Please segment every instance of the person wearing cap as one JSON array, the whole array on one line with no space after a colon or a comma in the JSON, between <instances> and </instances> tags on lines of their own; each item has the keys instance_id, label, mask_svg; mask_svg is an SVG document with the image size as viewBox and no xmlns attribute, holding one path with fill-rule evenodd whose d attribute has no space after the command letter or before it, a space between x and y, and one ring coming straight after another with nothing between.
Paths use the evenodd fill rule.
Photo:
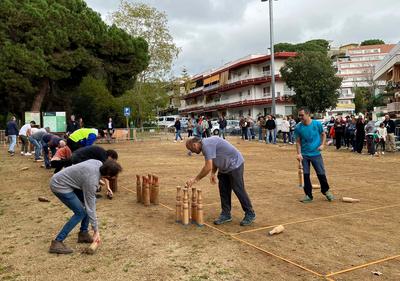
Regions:
<instances>
[{"instance_id":1,"label":"person wearing cap","mask_svg":"<svg viewBox=\"0 0 400 281\"><path fill-rule=\"evenodd\" d=\"M94 128L82 128L77 130L70 135L69 136L67 140L67 144L71 150L73 152L79 148L92 145L96 140L98 135L98 130Z\"/></svg>"}]
</instances>

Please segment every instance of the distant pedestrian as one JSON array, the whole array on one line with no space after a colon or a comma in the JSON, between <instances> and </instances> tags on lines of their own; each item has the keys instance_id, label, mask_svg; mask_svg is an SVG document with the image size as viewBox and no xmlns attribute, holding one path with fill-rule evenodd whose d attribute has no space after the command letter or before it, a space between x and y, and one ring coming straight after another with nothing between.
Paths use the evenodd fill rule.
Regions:
<instances>
[{"instance_id":1,"label":"distant pedestrian","mask_svg":"<svg viewBox=\"0 0 400 281\"><path fill-rule=\"evenodd\" d=\"M84 128L84 124L83 119L84 118L80 117L78 122L79 124L79 129L80 129Z\"/></svg>"},{"instance_id":2,"label":"distant pedestrian","mask_svg":"<svg viewBox=\"0 0 400 281\"><path fill-rule=\"evenodd\" d=\"M356 148L355 151L360 154L361 154L363 149L365 137L365 124L363 116L359 115L359 116L356 123L356 127L355 144Z\"/></svg>"},{"instance_id":3,"label":"distant pedestrian","mask_svg":"<svg viewBox=\"0 0 400 281\"><path fill-rule=\"evenodd\" d=\"M394 152L396 151L395 138L395 130L396 126L394 121L392 120L388 114L385 115L385 120L382 122L384 123L387 130L387 144L388 152Z\"/></svg>"},{"instance_id":4,"label":"distant pedestrian","mask_svg":"<svg viewBox=\"0 0 400 281\"><path fill-rule=\"evenodd\" d=\"M339 117L337 117L335 121L334 126L336 142L336 149L338 150L340 149L342 145L342 141L344 136L345 130L345 124L341 116Z\"/></svg>"},{"instance_id":5,"label":"distant pedestrian","mask_svg":"<svg viewBox=\"0 0 400 281\"><path fill-rule=\"evenodd\" d=\"M193 130L194 126L192 118L189 117L188 120L187 128L188 138L193 136Z\"/></svg>"},{"instance_id":6,"label":"distant pedestrian","mask_svg":"<svg viewBox=\"0 0 400 281\"><path fill-rule=\"evenodd\" d=\"M115 130L114 127L114 123L111 117L110 116L107 124L107 139L108 143L111 143L112 138L112 134L113 135Z\"/></svg>"},{"instance_id":7,"label":"distant pedestrian","mask_svg":"<svg viewBox=\"0 0 400 281\"><path fill-rule=\"evenodd\" d=\"M289 144L294 144L295 140L294 136L294 132L297 124L296 119L295 121L292 115L290 115L289 118L290 130L289 135L290 141L289 139Z\"/></svg>"},{"instance_id":8,"label":"distant pedestrian","mask_svg":"<svg viewBox=\"0 0 400 281\"><path fill-rule=\"evenodd\" d=\"M67 136L68 136L74 132L75 131L79 129L79 124L75 119L75 115L71 115L70 118L70 120L67 125L67 133L66 131Z\"/></svg>"},{"instance_id":9,"label":"distant pedestrian","mask_svg":"<svg viewBox=\"0 0 400 281\"><path fill-rule=\"evenodd\" d=\"M264 116L260 116L257 123L259 129L258 130L258 138L259 142L263 142L263 141L265 137L265 120Z\"/></svg>"},{"instance_id":10,"label":"distant pedestrian","mask_svg":"<svg viewBox=\"0 0 400 281\"><path fill-rule=\"evenodd\" d=\"M267 131L266 132L266 142L267 144L272 143L276 144L276 142L273 142L275 138L276 141L276 137L274 137L275 132L276 124L271 115L269 115L267 116L266 127Z\"/></svg>"},{"instance_id":11,"label":"distant pedestrian","mask_svg":"<svg viewBox=\"0 0 400 281\"><path fill-rule=\"evenodd\" d=\"M221 115L218 121L219 127L219 137L223 137L221 138L225 139L225 131L227 126L227 122L224 116L222 115Z\"/></svg>"},{"instance_id":12,"label":"distant pedestrian","mask_svg":"<svg viewBox=\"0 0 400 281\"><path fill-rule=\"evenodd\" d=\"M30 156L32 155L29 150L29 137L32 133L32 126L36 125L35 121L32 121L28 124L23 125L19 131L19 137L21 141L22 146L21 147L21 155Z\"/></svg>"},{"instance_id":13,"label":"distant pedestrian","mask_svg":"<svg viewBox=\"0 0 400 281\"><path fill-rule=\"evenodd\" d=\"M375 156L375 142L374 144L376 130L375 126L375 122L372 120L372 116L368 116L368 122L365 127L366 137L367 149L369 154L373 156L374 154Z\"/></svg>"},{"instance_id":14,"label":"distant pedestrian","mask_svg":"<svg viewBox=\"0 0 400 281\"><path fill-rule=\"evenodd\" d=\"M281 129L283 136L283 140L284 144L285 144L290 141L289 133L290 131L290 124L286 117L284 117L282 122Z\"/></svg>"},{"instance_id":15,"label":"distant pedestrian","mask_svg":"<svg viewBox=\"0 0 400 281\"><path fill-rule=\"evenodd\" d=\"M177 142L178 140L179 137L182 143L183 141L183 139L181 135L181 125L180 118L176 118L175 125L174 123L175 133L175 138L174 142Z\"/></svg>"},{"instance_id":16,"label":"distant pedestrian","mask_svg":"<svg viewBox=\"0 0 400 281\"><path fill-rule=\"evenodd\" d=\"M385 145L387 137L387 127L386 129L384 122L380 123L379 127L377 130L378 137L378 141L376 145L376 151L378 152L380 146L381 150L380 151L382 155L385 153Z\"/></svg>"},{"instance_id":17,"label":"distant pedestrian","mask_svg":"<svg viewBox=\"0 0 400 281\"><path fill-rule=\"evenodd\" d=\"M241 117L240 122L239 120L239 125L241 129L241 137L243 140L247 140L248 139L247 128L247 123L244 117Z\"/></svg>"},{"instance_id":18,"label":"distant pedestrian","mask_svg":"<svg viewBox=\"0 0 400 281\"><path fill-rule=\"evenodd\" d=\"M18 127L16 122L16 118L13 116L7 124L6 126L5 135L6 136L8 137L9 144L8 153L11 155L9 156L14 156L15 154L15 149L17 138L19 132Z\"/></svg>"}]
</instances>

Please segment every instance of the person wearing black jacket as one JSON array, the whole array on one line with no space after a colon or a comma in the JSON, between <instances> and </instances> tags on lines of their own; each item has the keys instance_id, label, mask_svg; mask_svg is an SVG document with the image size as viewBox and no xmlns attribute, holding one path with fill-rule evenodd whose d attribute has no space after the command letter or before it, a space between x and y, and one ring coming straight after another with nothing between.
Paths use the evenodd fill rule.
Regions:
<instances>
[{"instance_id":1,"label":"person wearing black jacket","mask_svg":"<svg viewBox=\"0 0 400 281\"><path fill-rule=\"evenodd\" d=\"M16 121L16 118L13 116L6 126L5 135L6 136L8 137L9 144L8 153L11 155L9 156L14 156L15 154L15 150L16 141L19 131Z\"/></svg>"},{"instance_id":2,"label":"person wearing black jacket","mask_svg":"<svg viewBox=\"0 0 400 281\"><path fill-rule=\"evenodd\" d=\"M74 151L72 154L71 160L72 164L76 164L92 159L98 160L104 163L107 159L118 160L118 154L115 150L109 149L111 150L105 150L105 149L101 147L96 145L91 145L93 146L88 146L80 148Z\"/></svg>"},{"instance_id":3,"label":"person wearing black jacket","mask_svg":"<svg viewBox=\"0 0 400 281\"><path fill-rule=\"evenodd\" d=\"M266 135L266 142L268 145L271 141L272 142L275 144L276 144L276 136L274 136L275 128L276 128L276 124L274 120L273 120L271 115L268 115L266 123L266 125L265 125L267 130ZM271 140L270 142L270 138L271 136Z\"/></svg>"},{"instance_id":4,"label":"person wearing black jacket","mask_svg":"<svg viewBox=\"0 0 400 281\"><path fill-rule=\"evenodd\" d=\"M68 122L67 127L67 133L66 131L67 136L68 136L74 132L75 131L79 129L79 124L76 120L75 122L75 115L71 115L70 118L71 120Z\"/></svg>"},{"instance_id":5,"label":"person wearing black jacket","mask_svg":"<svg viewBox=\"0 0 400 281\"><path fill-rule=\"evenodd\" d=\"M223 117L225 116L221 116L219 120L218 119L219 129L219 137L223 137L221 138L225 139L225 130L227 126L227 122L225 118Z\"/></svg>"},{"instance_id":6,"label":"person wearing black jacket","mask_svg":"<svg viewBox=\"0 0 400 281\"><path fill-rule=\"evenodd\" d=\"M181 123L179 118L176 118L176 120L174 126L176 131L174 143L175 141L176 143L179 137L182 143L183 141L183 139L181 135Z\"/></svg>"},{"instance_id":7,"label":"person wearing black jacket","mask_svg":"<svg viewBox=\"0 0 400 281\"><path fill-rule=\"evenodd\" d=\"M364 118L361 116L359 116L356 123L356 144L355 142L356 147L355 151L357 151L360 155L361 153L364 145L365 133L365 128L364 130L365 125Z\"/></svg>"},{"instance_id":8,"label":"person wearing black jacket","mask_svg":"<svg viewBox=\"0 0 400 281\"><path fill-rule=\"evenodd\" d=\"M387 113L385 116L385 120L382 122L384 123L387 130L387 144L388 152L394 152L396 151L395 138L395 130L396 126L394 121L390 119L390 117Z\"/></svg>"},{"instance_id":9,"label":"person wearing black jacket","mask_svg":"<svg viewBox=\"0 0 400 281\"><path fill-rule=\"evenodd\" d=\"M337 150L341 148L342 142L342 140L344 136L345 128L345 124L340 116L335 121L334 127L336 140L336 148Z\"/></svg>"}]
</instances>

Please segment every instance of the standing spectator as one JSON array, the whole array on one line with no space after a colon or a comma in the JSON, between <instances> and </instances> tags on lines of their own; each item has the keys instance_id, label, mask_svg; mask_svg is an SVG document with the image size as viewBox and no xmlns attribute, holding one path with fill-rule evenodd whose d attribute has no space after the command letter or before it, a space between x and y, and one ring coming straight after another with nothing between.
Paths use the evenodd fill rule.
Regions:
<instances>
[{"instance_id":1,"label":"standing spectator","mask_svg":"<svg viewBox=\"0 0 400 281\"><path fill-rule=\"evenodd\" d=\"M193 121L191 117L189 117L188 121L187 130L188 134L188 138L193 136L193 127L194 129Z\"/></svg>"},{"instance_id":2,"label":"standing spectator","mask_svg":"<svg viewBox=\"0 0 400 281\"><path fill-rule=\"evenodd\" d=\"M15 148L17 136L19 132L18 127L16 122L16 118L13 116L6 126L5 135L6 136L8 137L9 144L8 153L11 155L9 156L14 156L15 154Z\"/></svg>"},{"instance_id":3,"label":"standing spectator","mask_svg":"<svg viewBox=\"0 0 400 281\"><path fill-rule=\"evenodd\" d=\"M340 149L342 144L342 140L344 136L345 125L343 121L341 116L337 118L336 118L334 126L336 141L336 149L338 150Z\"/></svg>"},{"instance_id":4,"label":"standing spectator","mask_svg":"<svg viewBox=\"0 0 400 281\"><path fill-rule=\"evenodd\" d=\"M348 131L350 142L350 143L352 147L352 152L355 152L356 150L355 138L356 130L356 123L357 121L354 115L351 116L350 124L347 129Z\"/></svg>"},{"instance_id":5,"label":"standing spectator","mask_svg":"<svg viewBox=\"0 0 400 281\"><path fill-rule=\"evenodd\" d=\"M275 125L273 137L273 143L276 144L277 137L278 131L278 123L276 117L277 116L272 116L272 118L275 123Z\"/></svg>"},{"instance_id":6,"label":"standing spectator","mask_svg":"<svg viewBox=\"0 0 400 281\"><path fill-rule=\"evenodd\" d=\"M251 137L250 126L251 125L249 119L247 118L245 118L246 124L246 132L248 141L251 141Z\"/></svg>"},{"instance_id":7,"label":"standing spectator","mask_svg":"<svg viewBox=\"0 0 400 281\"><path fill-rule=\"evenodd\" d=\"M310 110L302 108L297 112L301 121L295 130L297 154L297 160L300 161L303 167L304 187L305 197L300 201L304 203L309 203L313 201L312 188L310 177L310 162L315 169L321 188L321 193L330 201L334 200L334 196L329 190L330 188L327 179L321 152L324 148L326 136L321 123L310 118Z\"/></svg>"},{"instance_id":8,"label":"standing spectator","mask_svg":"<svg viewBox=\"0 0 400 281\"><path fill-rule=\"evenodd\" d=\"M362 153L362 151L364 144L365 134L364 123L365 125L364 119L361 114L359 116L356 123L356 139L355 144L356 148L355 151L360 154Z\"/></svg>"},{"instance_id":9,"label":"standing spectator","mask_svg":"<svg viewBox=\"0 0 400 281\"><path fill-rule=\"evenodd\" d=\"M372 116L370 114L368 117L368 122L365 127L366 136L367 148L369 154L373 156L374 154L375 156L375 148L374 137L376 130L375 126L375 122L372 120Z\"/></svg>"},{"instance_id":10,"label":"standing spectator","mask_svg":"<svg viewBox=\"0 0 400 281\"><path fill-rule=\"evenodd\" d=\"M289 136L289 144L294 144L295 141L294 136L294 132L297 124L292 115L290 115L289 118L290 129Z\"/></svg>"},{"instance_id":11,"label":"standing spectator","mask_svg":"<svg viewBox=\"0 0 400 281\"><path fill-rule=\"evenodd\" d=\"M331 128L334 127L335 122L335 118L332 116L330 119L330 120L327 125L327 127L328 137L330 134Z\"/></svg>"},{"instance_id":12,"label":"standing spectator","mask_svg":"<svg viewBox=\"0 0 400 281\"><path fill-rule=\"evenodd\" d=\"M19 136L22 144L21 151L21 155L29 156L33 155L29 152L29 142L28 138L32 133L30 128L36 124L35 121L32 121L28 124L24 124L26 125L22 126L19 132Z\"/></svg>"},{"instance_id":13,"label":"standing spectator","mask_svg":"<svg viewBox=\"0 0 400 281\"><path fill-rule=\"evenodd\" d=\"M281 132L282 130L283 137L283 141L286 145L288 139L289 142L290 140L290 135L289 137L290 128L290 124L286 117L284 117L282 123Z\"/></svg>"},{"instance_id":14,"label":"standing spectator","mask_svg":"<svg viewBox=\"0 0 400 281\"><path fill-rule=\"evenodd\" d=\"M176 131L175 134L175 138L174 142L176 143L179 137L182 143L183 141L183 139L181 135L181 123L179 118L176 118L175 125L174 123L175 131Z\"/></svg>"},{"instance_id":15,"label":"standing spectator","mask_svg":"<svg viewBox=\"0 0 400 281\"><path fill-rule=\"evenodd\" d=\"M212 122L211 121L210 117L206 117L207 119L208 127L206 131L207 131L207 137L211 137Z\"/></svg>"},{"instance_id":16,"label":"standing spectator","mask_svg":"<svg viewBox=\"0 0 400 281\"><path fill-rule=\"evenodd\" d=\"M84 128L84 124L83 119L81 116L79 119L79 125L78 123L79 129L80 129Z\"/></svg>"},{"instance_id":17,"label":"standing spectator","mask_svg":"<svg viewBox=\"0 0 400 281\"><path fill-rule=\"evenodd\" d=\"M387 127L386 129L384 122L380 123L378 130L377 128L377 132L379 140L379 141L376 146L376 150L378 153L378 148L380 145L381 149L381 154L383 155L385 151L385 144L387 137Z\"/></svg>"},{"instance_id":18,"label":"standing spectator","mask_svg":"<svg viewBox=\"0 0 400 281\"><path fill-rule=\"evenodd\" d=\"M201 119L201 125L203 133L203 138L205 138L209 137L209 124L207 119L203 116Z\"/></svg>"},{"instance_id":19,"label":"standing spectator","mask_svg":"<svg viewBox=\"0 0 400 281\"><path fill-rule=\"evenodd\" d=\"M350 116L346 116L345 119L344 137L344 142L346 149L348 149L350 148L351 140L352 133L354 134L354 130L353 132L350 130L353 128L352 125L352 119L350 119Z\"/></svg>"},{"instance_id":20,"label":"standing spectator","mask_svg":"<svg viewBox=\"0 0 400 281\"><path fill-rule=\"evenodd\" d=\"M223 137L221 138L225 139L225 131L227 126L227 122L224 116L225 115L221 115L218 121L219 127L219 137Z\"/></svg>"},{"instance_id":21,"label":"standing spectator","mask_svg":"<svg viewBox=\"0 0 400 281\"><path fill-rule=\"evenodd\" d=\"M395 138L395 130L396 126L394 121L390 119L390 117L387 113L385 116L385 120L382 122L384 123L387 130L387 140L388 152L394 152L396 151Z\"/></svg>"},{"instance_id":22,"label":"standing spectator","mask_svg":"<svg viewBox=\"0 0 400 281\"><path fill-rule=\"evenodd\" d=\"M78 129L79 129L79 124L76 120L75 122L75 115L71 115L70 118L70 120L67 125L67 134L66 132L67 136L68 136Z\"/></svg>"},{"instance_id":23,"label":"standing spectator","mask_svg":"<svg viewBox=\"0 0 400 281\"><path fill-rule=\"evenodd\" d=\"M43 161L40 156L41 155L42 147L41 140L42 142L42 137L49 132L50 132L50 130L47 126L46 128L43 128L39 129L30 136L29 139L30 143L33 144L35 152L35 162L39 162Z\"/></svg>"},{"instance_id":24,"label":"standing spectator","mask_svg":"<svg viewBox=\"0 0 400 281\"><path fill-rule=\"evenodd\" d=\"M239 120L239 125L241 129L241 137L243 140L247 140L248 137L247 132L247 123L244 117L241 117L240 122Z\"/></svg>"},{"instance_id":25,"label":"standing spectator","mask_svg":"<svg viewBox=\"0 0 400 281\"><path fill-rule=\"evenodd\" d=\"M260 116L258 120L257 124L259 128L259 133L258 131L259 138L258 136L259 142L262 142L265 137L263 131L264 129L265 131L265 121L264 116Z\"/></svg>"},{"instance_id":26,"label":"standing spectator","mask_svg":"<svg viewBox=\"0 0 400 281\"><path fill-rule=\"evenodd\" d=\"M270 142L274 140L274 133L276 126L276 124L274 120L273 120L271 115L269 115L267 116L266 127L267 131L266 132L266 142L267 144L272 143Z\"/></svg>"},{"instance_id":27,"label":"standing spectator","mask_svg":"<svg viewBox=\"0 0 400 281\"><path fill-rule=\"evenodd\" d=\"M111 139L113 134L114 134L114 124L112 119L110 116L107 126L107 139L108 143L111 143Z\"/></svg>"},{"instance_id":28,"label":"standing spectator","mask_svg":"<svg viewBox=\"0 0 400 281\"><path fill-rule=\"evenodd\" d=\"M251 114L250 116L249 114L247 119L249 124L249 140L251 140L255 138L254 125L254 120L251 116Z\"/></svg>"}]
</instances>

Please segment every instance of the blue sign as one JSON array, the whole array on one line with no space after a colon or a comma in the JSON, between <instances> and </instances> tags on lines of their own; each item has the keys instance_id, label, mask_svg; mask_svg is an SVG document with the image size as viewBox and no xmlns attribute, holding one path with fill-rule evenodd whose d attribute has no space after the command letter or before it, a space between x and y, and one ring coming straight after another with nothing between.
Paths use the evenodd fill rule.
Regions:
<instances>
[{"instance_id":1,"label":"blue sign","mask_svg":"<svg viewBox=\"0 0 400 281\"><path fill-rule=\"evenodd\" d=\"M131 114L131 108L129 107L124 107L124 116L129 117Z\"/></svg>"}]
</instances>

